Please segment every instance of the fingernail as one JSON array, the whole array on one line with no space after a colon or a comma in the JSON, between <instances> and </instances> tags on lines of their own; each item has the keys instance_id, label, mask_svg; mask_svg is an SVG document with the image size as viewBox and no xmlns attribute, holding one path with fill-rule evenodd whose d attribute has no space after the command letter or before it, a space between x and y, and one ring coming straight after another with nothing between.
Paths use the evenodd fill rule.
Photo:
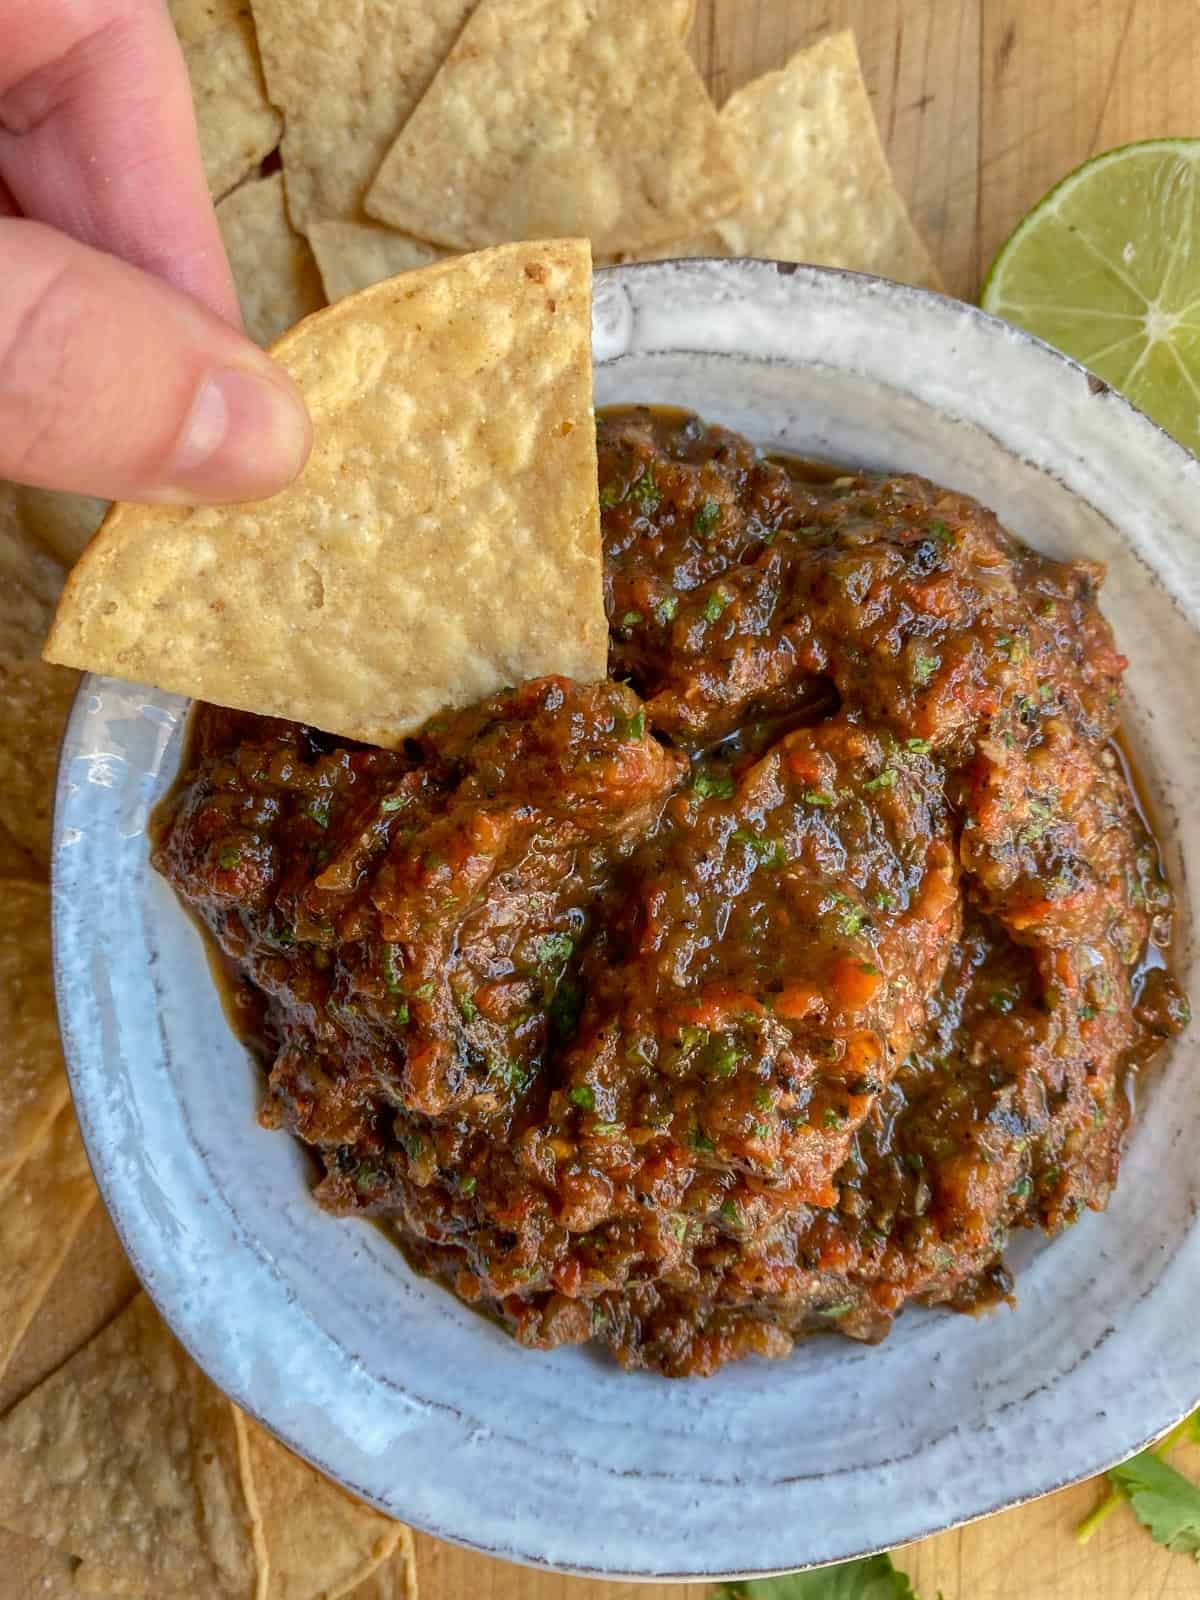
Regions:
<instances>
[{"instance_id":1,"label":"fingernail","mask_svg":"<svg viewBox=\"0 0 1200 1600\"><path fill-rule=\"evenodd\" d=\"M165 475L169 486L165 495L182 502L235 501L268 498L289 484L303 467L311 446L311 425L301 398L281 371L278 381L244 369L228 367L209 373L199 386Z\"/></svg>"}]
</instances>

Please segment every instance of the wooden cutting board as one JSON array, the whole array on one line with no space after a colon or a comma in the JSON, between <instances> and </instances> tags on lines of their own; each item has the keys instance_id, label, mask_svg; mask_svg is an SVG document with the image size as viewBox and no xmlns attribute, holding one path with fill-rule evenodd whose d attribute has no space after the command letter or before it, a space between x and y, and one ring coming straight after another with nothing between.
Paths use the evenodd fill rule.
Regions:
<instances>
[{"instance_id":1,"label":"wooden cutting board","mask_svg":"<svg viewBox=\"0 0 1200 1600\"><path fill-rule=\"evenodd\" d=\"M902 189L953 293L973 299L991 256L1018 219L1057 178L1094 153L1140 137L1200 133L1200 0L700 0L692 41L717 100L830 29L853 26L884 138ZM1099 1496L1093 1484L1068 1491L897 1553L925 1600L969 1600L1200 1600L1200 1565L1160 1551L1123 1510L1082 1550L1073 1529ZM107 1221L97 1207L0 1388L0 1410L56 1366L118 1309L135 1287ZM470 1555L421 1535L418 1540L422 1600L707 1600L713 1587L607 1584L541 1575ZM0 1600L35 1600L46 1593L37 1548L0 1532ZM1200 1448L1178 1454L1179 1466L1200 1478Z\"/></svg>"}]
</instances>

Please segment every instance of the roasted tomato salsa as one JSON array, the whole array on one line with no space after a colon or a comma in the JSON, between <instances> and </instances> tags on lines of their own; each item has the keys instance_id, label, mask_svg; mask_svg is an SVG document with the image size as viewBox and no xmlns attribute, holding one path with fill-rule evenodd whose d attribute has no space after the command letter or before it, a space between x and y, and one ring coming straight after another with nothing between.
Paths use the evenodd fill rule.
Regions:
<instances>
[{"instance_id":1,"label":"roasted tomato salsa","mask_svg":"<svg viewBox=\"0 0 1200 1600\"><path fill-rule=\"evenodd\" d=\"M1013 1226L1058 1230L1105 1203L1116 1178L1132 1071L1186 1021L1186 1002L1166 968L1172 898L1114 738L1125 664L1096 605L1101 567L1037 556L976 502L913 476L824 475L764 457L742 438L681 413L621 408L597 421L611 680L595 685L541 679L434 721L396 753L351 745L300 726L200 708L187 770L164 814L156 863L209 927L235 974L235 1011L270 1072L263 1116L316 1151L323 1207L384 1220L417 1264L536 1348L599 1340L627 1367L694 1376L750 1354L777 1357L816 1330L878 1341L907 1300L971 1310L1009 1295L1003 1252Z\"/></svg>"}]
</instances>

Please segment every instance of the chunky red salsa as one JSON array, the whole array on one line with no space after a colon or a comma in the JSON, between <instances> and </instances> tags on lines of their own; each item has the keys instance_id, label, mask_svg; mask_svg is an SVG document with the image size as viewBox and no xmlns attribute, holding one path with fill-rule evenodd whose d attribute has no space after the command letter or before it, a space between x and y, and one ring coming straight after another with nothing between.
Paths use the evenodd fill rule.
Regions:
<instances>
[{"instance_id":1,"label":"chunky red salsa","mask_svg":"<svg viewBox=\"0 0 1200 1600\"><path fill-rule=\"evenodd\" d=\"M812 475L763 457L741 438L678 413L620 408L598 419L611 679L596 686L542 679L433 722L397 753L354 746L299 726L201 707L187 770L165 816L157 862L235 964L244 1030L259 1042L269 1074L263 1117L311 1145L323 1169L316 1196L328 1209L385 1219L415 1261L536 1348L598 1339L626 1366L690 1376L746 1355L779 1356L815 1330L879 1340L907 1300L974 1309L1010 1292L1002 1255L1012 1227L1058 1230L1107 1202L1128 1118L1127 1075L1186 1020L1186 1002L1165 968L1172 899L1114 741L1125 664L1095 603L1101 568L1039 557L972 500L912 476Z\"/></svg>"}]
</instances>

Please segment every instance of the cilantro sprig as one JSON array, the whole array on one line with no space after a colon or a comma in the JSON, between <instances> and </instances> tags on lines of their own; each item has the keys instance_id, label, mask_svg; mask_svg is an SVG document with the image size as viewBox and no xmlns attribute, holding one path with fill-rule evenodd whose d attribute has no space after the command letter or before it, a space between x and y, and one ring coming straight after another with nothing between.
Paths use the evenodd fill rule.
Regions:
<instances>
[{"instance_id":1,"label":"cilantro sprig","mask_svg":"<svg viewBox=\"0 0 1200 1600\"><path fill-rule=\"evenodd\" d=\"M1200 1564L1200 1486L1163 1460L1175 1445L1187 1439L1200 1445L1200 1410L1184 1420L1156 1445L1107 1472L1110 1492L1077 1528L1078 1543L1086 1543L1099 1527L1124 1501L1154 1540L1175 1553L1190 1554Z\"/></svg>"},{"instance_id":2,"label":"cilantro sprig","mask_svg":"<svg viewBox=\"0 0 1200 1600\"><path fill-rule=\"evenodd\" d=\"M808 1571L759 1580L740 1580L720 1586L713 1600L920 1600L907 1576L895 1567L889 1555L879 1555Z\"/></svg>"}]
</instances>

